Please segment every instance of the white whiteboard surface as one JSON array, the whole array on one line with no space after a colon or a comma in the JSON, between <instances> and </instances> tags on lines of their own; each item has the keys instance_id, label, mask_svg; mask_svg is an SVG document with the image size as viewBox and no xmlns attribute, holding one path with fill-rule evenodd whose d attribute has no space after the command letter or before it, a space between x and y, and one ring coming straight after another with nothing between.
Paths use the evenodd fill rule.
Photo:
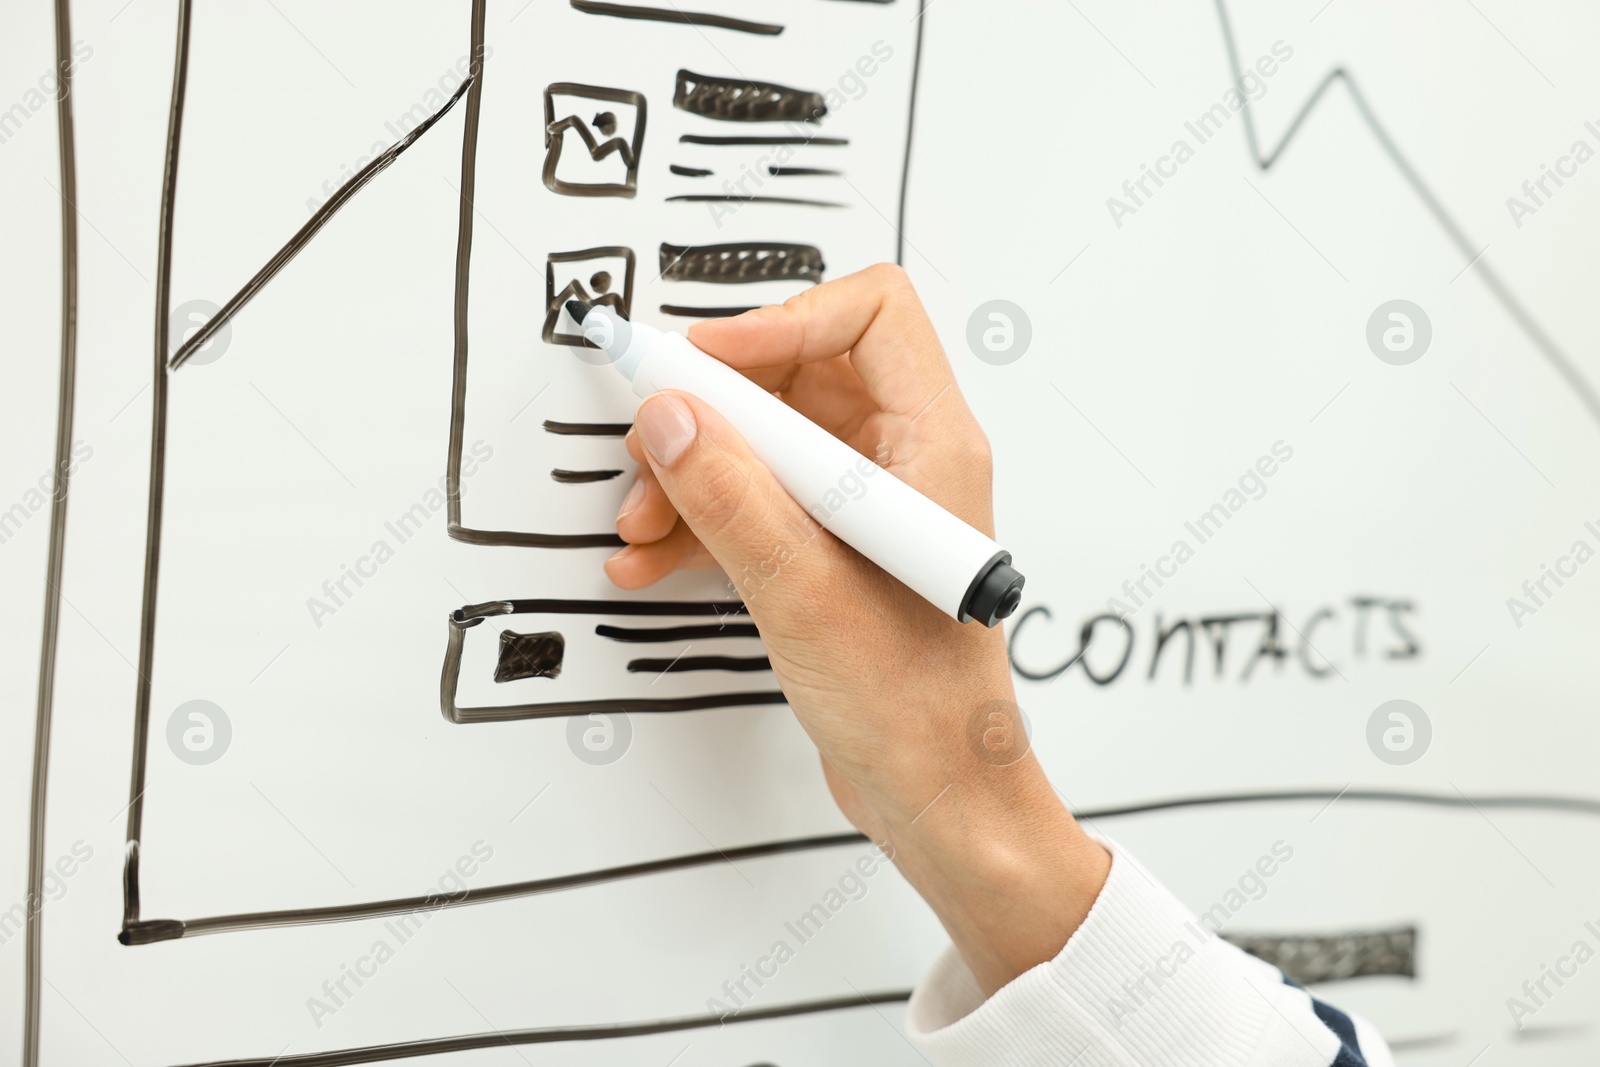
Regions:
<instances>
[{"instance_id":1,"label":"white whiteboard surface","mask_svg":"<svg viewBox=\"0 0 1600 1067\"><path fill-rule=\"evenodd\" d=\"M550 471L627 468L618 438L550 433L544 422L626 422L629 398L608 371L542 339L548 254L631 249L634 317L682 328L661 305L717 307L782 299L805 279L731 285L677 280L661 248L772 241L818 248L828 277L898 256L916 282L996 453L999 534L1029 579L1012 649L1035 747L1071 807L1089 813L1180 799L1250 798L1095 818L1199 913L1223 905L1230 936L1415 930L1414 972L1327 983L1318 994L1374 1021L1410 1064L1581 1064L1600 1052L1600 972L1581 967L1535 1006L1524 989L1583 941L1600 949L1592 699L1600 565L1565 563L1579 541L1600 550L1600 424L1573 381L1600 382L1592 243L1600 228L1600 162L1573 159L1578 140L1600 152L1599 15L1580 4L1115 4L717 3L728 17L785 25L781 36L600 16L551 0L488 4L474 187L462 195L467 95L366 187L230 322L221 354L168 373L163 518L138 866L139 924L202 920L184 937L120 946L151 464L153 327L176 3L72 4L79 227L78 385L43 857L65 865L41 911L40 1062L169 1065L295 1055L480 1033L702 1016L783 940L798 950L741 1003L750 1012L909 990L945 939L892 869L856 877L859 841L747 857L740 849L846 833L804 736L781 705L754 703L610 718L512 713L503 721L452 721L440 711L453 611L505 601L627 600L599 572L606 549L473 543L473 530L566 536L604 532L628 480L558 484ZM194 11L172 248L171 307L225 304L346 179L458 87L472 51L472 4L199 3ZM33 729L50 516L29 494L54 462L61 317L56 108L28 95L54 63L51 4L29 1L0 13L0 109L17 102L0 147L7 337L0 569L10 713L0 736L0 911L27 900ZM630 674L629 658L672 658L686 643L624 646L593 630L694 622L539 604L460 628L459 708L771 691L771 674ZM911 1064L898 1001L678 1032L436 1054L418 1064ZM646 101L634 196L563 196L545 184L544 90L561 82L638 92ZM437 910L332 923L269 925L263 915L526 883L699 853L715 858L678 869ZM672 104L678 69L813 90L829 99L822 123L717 121ZM0 1063L21 1063L25 938L0 916ZM492 681L499 631L564 633L561 676ZM215 763L185 763L168 743L169 718L194 699L224 708L232 735ZM1424 310L1432 342L1414 363L1385 362L1368 346L1368 319L1395 299ZM1392 699L1423 708L1432 731L1421 759L1387 763L1369 745L1369 721ZM1028 347L1009 362L967 342L994 299L1022 309ZM1186 683L1181 636L1152 664L1160 627L1234 616L1220 668L1202 631ZM707 146L678 138L796 133L848 145ZM464 466L457 537L447 535L453 393ZM566 132L562 180L604 183L607 169ZM648 595L696 604L727 596L719 580L696 575ZM597 96L571 113L614 111L623 141L637 129L636 100ZM456 314L462 218L473 225L463 351ZM1225 11L1241 64L1261 71L1234 108ZM839 205L665 200L700 193L789 197ZM793 920L833 900L826 927L799 944ZM626 739L612 763L584 747L588 728ZM776 163L843 171L751 180ZM1253 661L1275 612L1282 657ZM1277 846L1293 852L1269 879L1247 876ZM1080 627L1111 610L1079 665ZM338 996L326 991L352 968L373 972ZM1518 1032L1507 999L1537 1007ZM596 264L621 285L626 256ZM755 637L715 651L759 656ZM199 932L217 915L250 929Z\"/></svg>"}]
</instances>

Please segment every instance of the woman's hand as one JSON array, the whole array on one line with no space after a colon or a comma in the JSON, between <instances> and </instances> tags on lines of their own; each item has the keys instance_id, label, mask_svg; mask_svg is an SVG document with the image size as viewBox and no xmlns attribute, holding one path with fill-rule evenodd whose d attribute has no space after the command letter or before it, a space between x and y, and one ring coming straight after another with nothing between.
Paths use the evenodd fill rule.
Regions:
<instances>
[{"instance_id":1,"label":"woman's hand","mask_svg":"<svg viewBox=\"0 0 1600 1067\"><path fill-rule=\"evenodd\" d=\"M975 623L959 624L821 528L780 486L724 418L691 395L666 391L644 401L626 443L640 470L618 516L618 532L629 544L605 563L608 576L625 589L645 587L679 568L721 566L761 632L775 674L801 724L818 746L830 788L849 821L887 850L941 918L986 993L1056 954L1086 913L1109 868L1109 858L1066 813L1030 751L1014 698L1003 634ZM911 285L899 267L883 265L815 287L781 305L692 326L689 338L948 510L992 536L992 469L987 441L955 384L951 367Z\"/></svg>"}]
</instances>

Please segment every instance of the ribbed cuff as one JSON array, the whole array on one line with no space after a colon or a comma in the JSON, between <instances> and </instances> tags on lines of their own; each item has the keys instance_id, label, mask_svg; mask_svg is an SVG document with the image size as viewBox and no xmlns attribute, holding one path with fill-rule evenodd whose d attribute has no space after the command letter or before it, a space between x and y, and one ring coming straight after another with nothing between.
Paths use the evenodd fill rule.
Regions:
<instances>
[{"instance_id":1,"label":"ribbed cuff","mask_svg":"<svg viewBox=\"0 0 1600 1067\"><path fill-rule=\"evenodd\" d=\"M1279 973L1216 937L1127 853L1102 839L1114 858L1108 879L1087 917L1057 957L1024 973L987 1000L953 947L940 957L910 1001L906 1024L912 1040L937 1067L989 1064L1091 1067L1232 1067L1256 1063L1326 1065L1333 1061L1339 1041L1312 1017L1305 993L1283 985Z\"/></svg>"}]
</instances>

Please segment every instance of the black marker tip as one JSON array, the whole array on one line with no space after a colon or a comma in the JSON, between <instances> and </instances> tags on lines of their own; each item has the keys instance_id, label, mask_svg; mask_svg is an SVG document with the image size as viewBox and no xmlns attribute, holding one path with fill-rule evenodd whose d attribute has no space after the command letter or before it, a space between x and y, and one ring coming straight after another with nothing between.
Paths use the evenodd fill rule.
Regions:
<instances>
[{"instance_id":1,"label":"black marker tip","mask_svg":"<svg viewBox=\"0 0 1600 1067\"><path fill-rule=\"evenodd\" d=\"M571 299L566 302L565 307L575 322L581 325L591 309L591 305L581 300Z\"/></svg>"}]
</instances>

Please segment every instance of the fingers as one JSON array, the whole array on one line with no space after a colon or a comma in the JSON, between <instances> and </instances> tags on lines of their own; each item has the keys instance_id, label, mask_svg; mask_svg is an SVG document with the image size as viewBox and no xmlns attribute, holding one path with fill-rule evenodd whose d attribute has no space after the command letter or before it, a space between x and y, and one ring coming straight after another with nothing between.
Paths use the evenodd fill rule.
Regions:
<instances>
[{"instance_id":1,"label":"fingers","mask_svg":"<svg viewBox=\"0 0 1600 1067\"><path fill-rule=\"evenodd\" d=\"M739 370L749 372L828 360L848 352L852 365L873 401L886 412L915 417L954 384L953 372L924 309L903 270L893 265L883 264L814 287L779 305L768 306L730 318L701 321L690 328L689 335L694 344Z\"/></svg>"},{"instance_id":2,"label":"fingers","mask_svg":"<svg viewBox=\"0 0 1600 1067\"><path fill-rule=\"evenodd\" d=\"M629 544L609 558L604 565L607 577L622 589L639 589L654 584L679 569L699 569L715 566L716 562L687 525L677 522L665 536L648 543Z\"/></svg>"},{"instance_id":3,"label":"fingers","mask_svg":"<svg viewBox=\"0 0 1600 1067\"><path fill-rule=\"evenodd\" d=\"M681 520L661 542L624 551L607 566L614 578L641 576L668 559L675 565L694 558L687 539L693 536L723 569L752 610L780 624L801 622L820 582L823 587L842 546L812 521L749 449L741 436L714 410L688 394L666 392L647 397L636 414L635 432L655 479ZM774 580L781 570L783 581Z\"/></svg>"},{"instance_id":4,"label":"fingers","mask_svg":"<svg viewBox=\"0 0 1600 1067\"><path fill-rule=\"evenodd\" d=\"M663 539L673 530L678 520L677 512L646 462L638 470L634 483L622 503L617 516L617 531L624 541L634 545L648 544Z\"/></svg>"}]
</instances>

